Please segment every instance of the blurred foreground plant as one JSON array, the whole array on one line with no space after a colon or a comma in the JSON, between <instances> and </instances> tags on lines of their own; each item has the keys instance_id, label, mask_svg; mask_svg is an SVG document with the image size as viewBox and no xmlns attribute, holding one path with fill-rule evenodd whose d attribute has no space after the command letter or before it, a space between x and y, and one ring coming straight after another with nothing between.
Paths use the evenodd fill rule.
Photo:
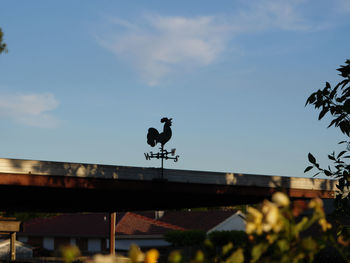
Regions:
<instances>
[{"instance_id":1,"label":"blurred foreground plant","mask_svg":"<svg viewBox=\"0 0 350 263\"><path fill-rule=\"evenodd\" d=\"M250 207L248 209L246 231L253 245L251 252L251 258L250 262L291 262L295 263L300 262L313 262L316 254L329 245L334 247L345 261L350 262L350 256L345 242L342 244L336 241L332 232L332 225L327 221L323 207L323 203L321 199L314 199L309 202L308 207L311 211L310 216L299 216L302 211L299 207L292 207L288 197L284 194L279 192L272 195L272 202L265 200L258 209Z\"/></svg>"},{"instance_id":2,"label":"blurred foreground plant","mask_svg":"<svg viewBox=\"0 0 350 263\"><path fill-rule=\"evenodd\" d=\"M253 263L257 262L262 263L289 263L314 262L315 256L323 249L333 247L344 262L350 263L350 237L345 235L339 235L336 239L336 234L331 224L327 221L323 206L322 200L318 198L311 200L306 208L302 208L295 204L292 205L287 195L278 191L272 197L271 201L266 200L256 208L248 207L247 211L246 226L247 241L243 244L230 242L218 249L210 239L206 239L201 247L189 258L183 256L181 250L175 250L168 255L168 263L207 263L211 262L216 263L241 263L248 262ZM144 254L137 245L131 245L127 258L108 255L96 255L87 262L92 263L157 263L159 258L159 254L158 250L154 249L149 250ZM70 248L63 254L66 263L74 262L74 257L79 254L74 249Z\"/></svg>"},{"instance_id":3,"label":"blurred foreground plant","mask_svg":"<svg viewBox=\"0 0 350 263\"><path fill-rule=\"evenodd\" d=\"M336 238L331 224L327 221L323 206L322 200L317 198L310 201L306 208L301 207L296 204L292 205L287 195L278 191L272 197L271 201L266 200L256 208L252 207L247 207L246 232L248 236L247 245L243 246L230 242L218 250L208 238L205 242L202 250L198 250L189 262L192 263L205 263L209 262L220 263L239 263L248 262L252 263L259 262L263 263L286 262L296 263L303 262L314 262L315 256L323 249L331 247L335 248L339 256L346 262L350 262L350 240L343 236ZM180 251L172 251L168 259L170 263L182 263L186 262ZM307 215L302 215L303 212L308 212ZM214 254L210 253L215 250Z\"/></svg>"},{"instance_id":4,"label":"blurred foreground plant","mask_svg":"<svg viewBox=\"0 0 350 263\"><path fill-rule=\"evenodd\" d=\"M158 260L159 256L159 252L155 249L151 249L144 253L141 250L136 244L132 244L129 249L128 253L128 257L113 255L108 254L108 255L97 254L85 261L87 263L156 263ZM67 257L64 257L65 263L69 263L73 261L66 261Z\"/></svg>"},{"instance_id":5,"label":"blurred foreground plant","mask_svg":"<svg viewBox=\"0 0 350 263\"><path fill-rule=\"evenodd\" d=\"M81 255L80 252L79 248L76 246L66 245L68 246L65 246L60 249L61 251L62 256L65 263L71 263L76 260L76 258L80 256Z\"/></svg>"}]
</instances>

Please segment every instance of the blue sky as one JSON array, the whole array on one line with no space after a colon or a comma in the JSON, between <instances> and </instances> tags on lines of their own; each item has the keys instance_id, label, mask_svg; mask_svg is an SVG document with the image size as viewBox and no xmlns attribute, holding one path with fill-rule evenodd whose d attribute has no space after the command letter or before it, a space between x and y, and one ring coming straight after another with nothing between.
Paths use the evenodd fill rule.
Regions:
<instances>
[{"instance_id":1,"label":"blue sky","mask_svg":"<svg viewBox=\"0 0 350 263\"><path fill-rule=\"evenodd\" d=\"M146 161L142 153L156 150L146 145L146 134L149 127L162 128L161 117L173 117L173 137L166 147L176 149L181 158L178 163L167 162L166 167L171 168L295 176L302 176L307 163L307 153L311 152L326 165L326 157L343 138L336 129L326 129L328 121L317 122L317 112L310 107L304 107L307 96L324 85L326 80L334 84L340 80L335 69L349 57L350 25L350 0L322 1L290 0L216 1L87 1L1 1L0 23L9 52L0 56L0 157L154 167L160 166L158 160Z\"/></svg>"}]
</instances>

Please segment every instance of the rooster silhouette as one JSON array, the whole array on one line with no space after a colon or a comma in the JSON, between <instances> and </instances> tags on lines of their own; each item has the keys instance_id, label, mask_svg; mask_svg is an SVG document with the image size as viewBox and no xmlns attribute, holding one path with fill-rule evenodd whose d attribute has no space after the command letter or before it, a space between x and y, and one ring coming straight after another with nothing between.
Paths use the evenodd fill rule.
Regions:
<instances>
[{"instance_id":1,"label":"rooster silhouette","mask_svg":"<svg viewBox=\"0 0 350 263\"><path fill-rule=\"evenodd\" d=\"M158 132L157 129L153 128L149 128L148 130L147 139L147 143L152 147L153 147L158 143L160 143L162 147L169 141L172 135L172 131L170 127L172 124L172 118L169 119L165 117L161 119L161 123L164 123L163 132L161 133Z\"/></svg>"}]
</instances>

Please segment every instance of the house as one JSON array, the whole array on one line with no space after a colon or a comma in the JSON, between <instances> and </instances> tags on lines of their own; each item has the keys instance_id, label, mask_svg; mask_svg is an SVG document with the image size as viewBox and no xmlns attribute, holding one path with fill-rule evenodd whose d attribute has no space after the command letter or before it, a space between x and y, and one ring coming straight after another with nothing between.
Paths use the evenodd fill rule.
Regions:
<instances>
[{"instance_id":1,"label":"house","mask_svg":"<svg viewBox=\"0 0 350 263\"><path fill-rule=\"evenodd\" d=\"M109 229L108 214L98 213L93 213L89 214L65 214L44 218L36 218L27 222L24 222L22 228L23 228L22 232L17 233L18 240L39 248L43 248L49 251L56 251L60 249L60 247L69 244L78 246L83 251L89 251L94 252L103 251L105 248L107 234Z\"/></svg>"},{"instance_id":2,"label":"house","mask_svg":"<svg viewBox=\"0 0 350 263\"><path fill-rule=\"evenodd\" d=\"M157 211L135 212L117 213L116 232L116 240L115 244L117 250L128 250L131 244L137 244L142 248L147 248L154 247L159 248L171 245L164 240L164 235L171 230L178 230L182 231L195 229L202 230L208 233L217 230L244 230L244 215L238 211L227 211L215 210L213 211ZM62 245L77 245L84 254L87 254L108 252L109 246L109 215L106 213L86 213L84 214L63 214L46 218L37 218L24 223L23 226L23 231L17 234L19 240L37 247L43 248L50 252L57 251Z\"/></svg>"},{"instance_id":3,"label":"house","mask_svg":"<svg viewBox=\"0 0 350 263\"><path fill-rule=\"evenodd\" d=\"M236 230L245 230L245 215L241 211L233 210L211 210L207 211L169 211L165 212L163 216L158 219L159 221L176 225L184 228L190 230L200 230L204 231L208 233L215 231Z\"/></svg>"},{"instance_id":4,"label":"house","mask_svg":"<svg viewBox=\"0 0 350 263\"><path fill-rule=\"evenodd\" d=\"M143 248L162 247L166 247L170 245L169 243L165 241L163 237L166 232L173 230L185 230L185 228L177 226L173 224L160 221L156 219L137 213L127 212L121 219L117 224L116 229L116 248L120 250L128 250L131 244L136 244Z\"/></svg>"},{"instance_id":5,"label":"house","mask_svg":"<svg viewBox=\"0 0 350 263\"><path fill-rule=\"evenodd\" d=\"M58 251L62 245L77 245L82 252L87 254L90 253L107 252L109 248L109 215L106 213L87 213L85 214L64 214L46 218L36 218L23 224L23 231L17 234L19 241L26 242L34 246L43 248L48 251ZM126 213L119 213L117 217L116 228L116 246L117 250L128 250L131 244L135 243L142 247L155 247L168 246L169 244L163 240L163 235L170 230L185 230L183 228L134 213L128 212Z\"/></svg>"}]
</instances>

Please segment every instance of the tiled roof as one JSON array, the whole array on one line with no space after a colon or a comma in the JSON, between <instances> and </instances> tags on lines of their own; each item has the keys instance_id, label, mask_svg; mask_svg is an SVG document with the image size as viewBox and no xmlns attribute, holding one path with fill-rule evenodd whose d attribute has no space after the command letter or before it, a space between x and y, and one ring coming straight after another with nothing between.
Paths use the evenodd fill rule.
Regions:
<instances>
[{"instance_id":1,"label":"tiled roof","mask_svg":"<svg viewBox=\"0 0 350 263\"><path fill-rule=\"evenodd\" d=\"M23 226L23 233L29 235L52 236L70 236L93 237L103 237L109 234L109 217L107 213L90 213L88 214L63 214L51 217L43 218L37 218L24 223Z\"/></svg>"},{"instance_id":2,"label":"tiled roof","mask_svg":"<svg viewBox=\"0 0 350 263\"><path fill-rule=\"evenodd\" d=\"M163 216L159 220L163 222L179 226L188 229L202 230L207 232L208 231L222 222L237 212L233 210L228 211L220 210L212 210L210 211L166 211Z\"/></svg>"},{"instance_id":3,"label":"tiled roof","mask_svg":"<svg viewBox=\"0 0 350 263\"><path fill-rule=\"evenodd\" d=\"M170 230L185 230L184 228L147 217L139 214L128 212L122 218L117 225L116 230L117 235L120 234L128 235L149 234L154 234L152 235L160 234L164 234Z\"/></svg>"},{"instance_id":4,"label":"tiled roof","mask_svg":"<svg viewBox=\"0 0 350 263\"><path fill-rule=\"evenodd\" d=\"M117 213L116 235L160 235L172 230L184 230L195 229L208 231L232 215L237 211L226 211L216 210L214 211L166 211L162 217L158 220L154 219L155 212L137 212ZM23 233L27 235L50 236L91 237L109 237L109 213L87 213L85 214L63 214L46 218L37 218L24 223L23 226Z\"/></svg>"},{"instance_id":5,"label":"tiled roof","mask_svg":"<svg viewBox=\"0 0 350 263\"><path fill-rule=\"evenodd\" d=\"M88 213L86 214L65 214L44 218L37 218L24 223L23 226L23 233L27 235L52 236L68 236L75 237L73 236L88 237L105 237L109 236L109 214L105 213ZM170 230L184 230L184 228L171 224L152 219L153 218L146 217L139 214L129 212L127 213L117 213L116 235L155 235L164 234Z\"/></svg>"}]
</instances>

